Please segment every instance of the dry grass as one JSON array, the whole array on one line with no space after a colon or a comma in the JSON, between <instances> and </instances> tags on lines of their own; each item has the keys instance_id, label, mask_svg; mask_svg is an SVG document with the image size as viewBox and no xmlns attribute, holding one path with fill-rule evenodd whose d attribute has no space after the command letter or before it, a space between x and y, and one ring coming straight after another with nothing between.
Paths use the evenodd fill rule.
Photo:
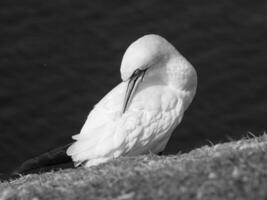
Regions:
<instances>
[{"instance_id":1,"label":"dry grass","mask_svg":"<svg viewBox=\"0 0 267 200\"><path fill-rule=\"evenodd\" d=\"M185 154L169 156L163 156L149 155L133 157L124 157L99 166L90 168L86 170L82 168L62 170L62 171L28 175L8 182L0 183L0 200L5 199L32 199L36 200L41 199L91 199L95 200L106 199L120 200L137 199L206 199L267 199L267 134L261 136L228 143L202 147Z\"/></svg>"}]
</instances>

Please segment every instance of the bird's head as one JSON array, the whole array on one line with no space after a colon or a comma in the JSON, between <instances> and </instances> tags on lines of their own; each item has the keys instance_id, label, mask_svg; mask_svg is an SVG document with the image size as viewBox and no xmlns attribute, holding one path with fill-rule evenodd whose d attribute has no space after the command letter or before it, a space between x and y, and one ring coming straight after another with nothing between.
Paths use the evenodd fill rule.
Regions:
<instances>
[{"instance_id":1,"label":"bird's head","mask_svg":"<svg viewBox=\"0 0 267 200\"><path fill-rule=\"evenodd\" d=\"M121 76L123 81L127 81L135 72L137 70L145 70L148 68L152 67L169 54L169 43L162 37L157 35L149 34L151 35L146 35L140 38L131 44L127 49L123 57L121 65Z\"/></svg>"},{"instance_id":2,"label":"bird's head","mask_svg":"<svg viewBox=\"0 0 267 200\"><path fill-rule=\"evenodd\" d=\"M147 76L162 81L162 83L167 84L177 89L182 90L187 90L191 92L192 100L195 93L197 82L197 76L195 71L193 67L168 41L159 35L150 34L142 37L137 40L130 45L127 49L123 57L121 65L121 77L123 81L128 81L128 85L124 101L123 112L126 110L128 103L133 96L134 92L141 80Z\"/></svg>"}]
</instances>

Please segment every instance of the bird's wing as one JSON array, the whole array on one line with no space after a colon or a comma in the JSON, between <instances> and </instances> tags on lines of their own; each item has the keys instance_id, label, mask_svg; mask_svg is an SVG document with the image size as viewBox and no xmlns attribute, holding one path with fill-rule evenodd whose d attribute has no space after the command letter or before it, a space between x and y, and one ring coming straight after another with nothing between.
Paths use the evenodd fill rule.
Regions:
<instances>
[{"instance_id":1,"label":"bird's wing","mask_svg":"<svg viewBox=\"0 0 267 200\"><path fill-rule=\"evenodd\" d=\"M77 141L68 149L67 154L71 156L75 163L80 163L89 160L100 158L108 159L122 155L134 155L148 152L151 149L154 153L163 149L170 135L174 126L178 124L182 118L183 113L182 104L175 92L168 87L158 86L144 88L137 93L125 113L121 115L123 102L127 84L122 82L103 98L94 108L90 113L85 124L82 129L80 134L72 137Z\"/></svg>"},{"instance_id":2,"label":"bird's wing","mask_svg":"<svg viewBox=\"0 0 267 200\"><path fill-rule=\"evenodd\" d=\"M76 136L73 136L74 139L79 136L88 136L92 138L95 134L95 130L98 130L107 126L110 122L115 120L121 115L123 102L124 97L127 85L125 82L122 82L113 89L100 100L94 107L89 114L85 123L81 130L80 134Z\"/></svg>"},{"instance_id":3,"label":"bird's wing","mask_svg":"<svg viewBox=\"0 0 267 200\"><path fill-rule=\"evenodd\" d=\"M76 141L69 147L67 151L67 155L71 156L74 162L79 163L87 159L92 159L106 154L112 146L112 135L114 131L114 127L118 118L120 117L122 110L123 101L127 85L124 81L118 85L101 99L94 107L89 114L86 121L79 134L73 136L72 138ZM102 146L106 143L108 146Z\"/></svg>"}]
</instances>

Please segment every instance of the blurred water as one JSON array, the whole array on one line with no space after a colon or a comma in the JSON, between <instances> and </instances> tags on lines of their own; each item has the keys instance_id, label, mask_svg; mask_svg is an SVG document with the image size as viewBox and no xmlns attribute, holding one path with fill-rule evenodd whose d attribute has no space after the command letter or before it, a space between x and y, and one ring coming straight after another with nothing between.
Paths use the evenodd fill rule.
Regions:
<instances>
[{"instance_id":1,"label":"blurred water","mask_svg":"<svg viewBox=\"0 0 267 200\"><path fill-rule=\"evenodd\" d=\"M182 123L176 130L165 153L175 153L179 151L187 151L195 147L211 142L228 141L227 137L238 138L250 131L256 134L262 134L266 127L267 83L266 79L267 45L266 37L267 33L267 5L266 1L201 1L186 0L165 2L160 0L148 1L128 1L96 2L83 0L75 1L66 0L58 1L7 1L0 1L0 157L1 161L0 172L6 172L13 168L25 159L57 146L71 141L70 136L78 133L86 118L89 111L98 100L113 87L120 82L119 70L121 57L129 44L140 36L149 33L159 34L167 38L197 69L199 80L199 86L196 97L192 105L186 113Z\"/></svg>"}]
</instances>

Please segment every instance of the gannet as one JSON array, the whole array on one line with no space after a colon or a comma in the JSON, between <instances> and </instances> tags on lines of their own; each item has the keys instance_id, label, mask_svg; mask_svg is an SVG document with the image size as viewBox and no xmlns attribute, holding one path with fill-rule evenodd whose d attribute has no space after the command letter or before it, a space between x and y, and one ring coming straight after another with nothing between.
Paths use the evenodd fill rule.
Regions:
<instances>
[{"instance_id":1,"label":"gannet","mask_svg":"<svg viewBox=\"0 0 267 200\"><path fill-rule=\"evenodd\" d=\"M129 46L123 56L120 69L122 82L120 83L100 100L94 107L89 114L86 121L79 134L73 136L74 142L38 156L23 163L13 174L27 173L32 170L43 167L49 167L56 164L72 161L76 167L80 165L86 167L97 165L122 156L134 156L151 152L156 154L163 151L175 128L179 125L182 120L184 113L191 103L195 95L197 87L197 74L193 66L165 39L159 35L149 34L138 39Z\"/></svg>"}]
</instances>

